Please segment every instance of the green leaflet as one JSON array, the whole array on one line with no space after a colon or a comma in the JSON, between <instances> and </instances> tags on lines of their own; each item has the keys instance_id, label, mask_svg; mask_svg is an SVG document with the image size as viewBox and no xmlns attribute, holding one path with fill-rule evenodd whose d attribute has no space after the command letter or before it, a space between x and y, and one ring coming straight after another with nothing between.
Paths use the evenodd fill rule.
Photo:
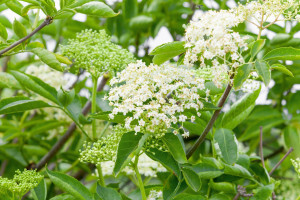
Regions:
<instances>
[{"instance_id":1,"label":"green leaflet","mask_svg":"<svg viewBox=\"0 0 300 200\"><path fill-rule=\"evenodd\" d=\"M201 185L201 180L197 173L190 168L182 167L182 171L184 178L186 182L189 186L191 188L196 192L200 190L202 183Z\"/></svg>"},{"instance_id":2,"label":"green leaflet","mask_svg":"<svg viewBox=\"0 0 300 200\"><path fill-rule=\"evenodd\" d=\"M265 41L264 39L260 39L256 41L255 41L251 49L251 59L253 59L257 54L264 46L265 45Z\"/></svg>"},{"instance_id":3,"label":"green leaflet","mask_svg":"<svg viewBox=\"0 0 300 200\"><path fill-rule=\"evenodd\" d=\"M262 78L265 85L268 86L271 79L271 72L269 64L265 61L262 61L256 60L255 65L255 67L258 73Z\"/></svg>"},{"instance_id":4,"label":"green leaflet","mask_svg":"<svg viewBox=\"0 0 300 200\"><path fill-rule=\"evenodd\" d=\"M63 174L64 173L49 171L47 168L46 171L49 176L49 177L54 184L62 190L71 194L78 199L86 200L90 200L93 199L93 196L91 192L80 182L74 178L70 176Z\"/></svg>"},{"instance_id":5,"label":"green leaflet","mask_svg":"<svg viewBox=\"0 0 300 200\"><path fill-rule=\"evenodd\" d=\"M107 18L110 17L114 17L120 13L115 13L111 8L102 2L91 1L93 2L86 3L80 6L75 8L75 9L77 12L89 15L101 17Z\"/></svg>"},{"instance_id":6,"label":"green leaflet","mask_svg":"<svg viewBox=\"0 0 300 200\"><path fill-rule=\"evenodd\" d=\"M32 191L33 196L35 200L46 200L47 194L47 186L45 180L43 179L36 188L35 187Z\"/></svg>"},{"instance_id":7,"label":"green leaflet","mask_svg":"<svg viewBox=\"0 0 300 200\"><path fill-rule=\"evenodd\" d=\"M123 167L126 167L124 165L126 162L131 160L130 154L134 152L136 150L143 135L144 134L140 133L135 134L135 132L128 132L124 134L123 135L120 141L117 152L117 156L115 164L114 170L113 170L116 175L121 171Z\"/></svg>"},{"instance_id":8,"label":"green leaflet","mask_svg":"<svg viewBox=\"0 0 300 200\"><path fill-rule=\"evenodd\" d=\"M120 194L114 189L107 187L103 187L98 184L97 185L97 190L96 188L97 193L101 198L103 200L122 200L122 198Z\"/></svg>"},{"instance_id":9,"label":"green leaflet","mask_svg":"<svg viewBox=\"0 0 300 200\"><path fill-rule=\"evenodd\" d=\"M163 44L155 48L150 54L150 55L154 55L153 62L158 65L159 65L176 56L180 54L185 52L184 43L185 42L179 41L174 41L176 42L171 42Z\"/></svg>"},{"instance_id":10,"label":"green leaflet","mask_svg":"<svg viewBox=\"0 0 300 200\"><path fill-rule=\"evenodd\" d=\"M222 123L222 128L233 129L238 125L244 121L251 112L253 109L255 105L255 102L260 93L261 88L260 88L252 93L249 93L245 95L231 106L229 110L224 113L221 123Z\"/></svg>"},{"instance_id":11,"label":"green leaflet","mask_svg":"<svg viewBox=\"0 0 300 200\"><path fill-rule=\"evenodd\" d=\"M239 89L245 81L248 78L252 68L253 68L253 65L251 64L244 64L239 67L238 67L236 75L235 74L233 82L233 86L235 89Z\"/></svg>"},{"instance_id":12,"label":"green leaflet","mask_svg":"<svg viewBox=\"0 0 300 200\"><path fill-rule=\"evenodd\" d=\"M180 177L180 169L178 164L176 161L169 152L164 152L157 149L151 148L147 151L146 152L147 156L154 160L159 162L165 167L176 174L176 176Z\"/></svg>"},{"instance_id":13,"label":"green leaflet","mask_svg":"<svg viewBox=\"0 0 300 200\"><path fill-rule=\"evenodd\" d=\"M298 49L290 47L282 47L280 48L279 48L272 50L265 55L263 59L266 60L272 60L270 59L277 60L300 60L300 49Z\"/></svg>"},{"instance_id":14,"label":"green leaflet","mask_svg":"<svg viewBox=\"0 0 300 200\"><path fill-rule=\"evenodd\" d=\"M34 109L47 107L51 107L49 104L42 101L36 100L32 100L25 97L13 97L9 98L3 99L0 101L0 114L5 114L21 112Z\"/></svg>"},{"instance_id":15,"label":"green leaflet","mask_svg":"<svg viewBox=\"0 0 300 200\"><path fill-rule=\"evenodd\" d=\"M223 160L228 164L233 164L237 161L238 157L238 146L237 141L234 134L231 130L225 129L217 129L214 136L214 139L218 145L219 149L220 149Z\"/></svg>"},{"instance_id":16,"label":"green leaflet","mask_svg":"<svg viewBox=\"0 0 300 200\"><path fill-rule=\"evenodd\" d=\"M162 139L167 146L170 152L176 161L181 164L186 163L187 161L184 147L183 147L181 142L177 136L172 133L166 133Z\"/></svg>"}]
</instances>

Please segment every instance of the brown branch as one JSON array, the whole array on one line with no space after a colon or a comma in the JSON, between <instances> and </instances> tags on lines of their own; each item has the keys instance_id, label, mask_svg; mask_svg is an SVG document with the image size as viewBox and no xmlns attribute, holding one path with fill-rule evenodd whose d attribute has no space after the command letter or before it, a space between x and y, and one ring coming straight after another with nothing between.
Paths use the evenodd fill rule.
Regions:
<instances>
[{"instance_id":1,"label":"brown branch","mask_svg":"<svg viewBox=\"0 0 300 200\"><path fill-rule=\"evenodd\" d=\"M34 30L29 34L23 38L14 43L8 47L0 51L0 57L5 53L9 51L22 43L30 38L43 28L48 25L52 23L53 19L53 17L48 16L41 25L40 25Z\"/></svg>"},{"instance_id":2,"label":"brown branch","mask_svg":"<svg viewBox=\"0 0 300 200\"><path fill-rule=\"evenodd\" d=\"M232 88L233 87L229 84L228 84L218 104L218 106L220 109L215 111L212 117L204 130L201 135L197 140L196 142L191 148L188 152L187 155L187 159L189 159L197 149L200 145L205 139L207 135L212 127L214 123L218 117L225 102Z\"/></svg>"},{"instance_id":3,"label":"brown branch","mask_svg":"<svg viewBox=\"0 0 300 200\"><path fill-rule=\"evenodd\" d=\"M292 153L293 150L295 150L291 147L289 150L284 156L273 168L269 173L270 177L273 173L280 165L287 157L290 153Z\"/></svg>"},{"instance_id":4,"label":"brown branch","mask_svg":"<svg viewBox=\"0 0 300 200\"><path fill-rule=\"evenodd\" d=\"M38 171L42 169L57 153L64 145L73 134L75 132L76 128L76 126L74 122L69 126L69 127L65 134L60 138L52 148L41 160L33 169L37 169ZM102 91L105 85L108 80L108 78L104 76L98 86L97 92L98 91ZM84 107L82 111L82 114L85 115L90 111L91 107L91 103L89 100Z\"/></svg>"},{"instance_id":5,"label":"brown branch","mask_svg":"<svg viewBox=\"0 0 300 200\"><path fill-rule=\"evenodd\" d=\"M260 126L260 144L259 149L262 165L264 169L265 167L265 165L263 153L263 135L262 137L263 133L262 126Z\"/></svg>"}]
</instances>

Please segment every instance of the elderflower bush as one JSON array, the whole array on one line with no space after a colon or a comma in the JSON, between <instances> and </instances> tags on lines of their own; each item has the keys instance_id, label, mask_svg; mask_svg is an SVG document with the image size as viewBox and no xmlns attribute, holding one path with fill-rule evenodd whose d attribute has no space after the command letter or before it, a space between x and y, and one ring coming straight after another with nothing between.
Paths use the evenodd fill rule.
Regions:
<instances>
[{"instance_id":1,"label":"elderflower bush","mask_svg":"<svg viewBox=\"0 0 300 200\"><path fill-rule=\"evenodd\" d=\"M300 39L295 35L299 30L299 16L300 4L298 0L218 1L180 0L154 1L113 1L112 9L102 1L61 0L59 6L52 1L31 1L29 6L15 1L0 1L1 10L14 10L23 17L11 23L0 13L0 58L2 70L0 74L0 169L0 199L86 199L90 200L107 199L129 199L136 200L173 199L177 200L190 199L224 200L233 199L269 200L274 199L298 199L300 190L297 181L299 170L299 133L299 92L295 86L299 81ZM161 27L167 28L174 41L160 45L150 52L152 39L161 35ZM63 69L78 77L69 92L62 90L66 84ZM267 105L256 105L261 91L268 89ZM45 179L34 170L17 171L15 177L9 180L15 170L23 168L40 170ZM91 14L78 22L75 13ZM45 135L58 126L61 128L58 134ZM40 11L47 16L41 23ZM293 157L292 163L286 162L285 157ZM27 11L31 9L39 9L39 13ZM67 64L69 68L63 68L60 64ZM27 56L18 57L19 52Z\"/></svg>"}]
</instances>

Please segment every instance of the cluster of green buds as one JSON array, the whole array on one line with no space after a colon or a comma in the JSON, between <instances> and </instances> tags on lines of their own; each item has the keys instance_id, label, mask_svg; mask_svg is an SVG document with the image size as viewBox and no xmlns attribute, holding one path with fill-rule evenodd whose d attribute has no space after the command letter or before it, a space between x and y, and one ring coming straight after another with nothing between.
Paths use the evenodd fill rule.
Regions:
<instances>
[{"instance_id":1,"label":"cluster of green buds","mask_svg":"<svg viewBox=\"0 0 300 200\"><path fill-rule=\"evenodd\" d=\"M123 134L127 132L128 131L124 128L120 126L115 126L113 131L112 132L112 133L102 137L97 141L93 143L91 142L85 142L83 146L83 150L81 151L80 152L80 161L83 162L87 162L95 164L100 164L101 162L108 161L115 161L117 152L118 145L120 141Z\"/></svg>"},{"instance_id":2,"label":"cluster of green buds","mask_svg":"<svg viewBox=\"0 0 300 200\"><path fill-rule=\"evenodd\" d=\"M292 158L291 161L295 169L295 170L298 174L298 175L300 179L300 158L298 158L294 160Z\"/></svg>"},{"instance_id":3,"label":"cluster of green buds","mask_svg":"<svg viewBox=\"0 0 300 200\"><path fill-rule=\"evenodd\" d=\"M26 170L26 169L22 172L18 169L15 174L13 179L11 179L0 177L0 199L11 199L20 199L30 190L38 186L39 183L44 177L38 173L34 170Z\"/></svg>"},{"instance_id":4,"label":"cluster of green buds","mask_svg":"<svg viewBox=\"0 0 300 200\"><path fill-rule=\"evenodd\" d=\"M125 68L126 65L134 61L134 55L127 50L121 48L117 45L111 42L111 37L106 34L105 30L96 31L90 30L85 30L79 33L78 33L75 39L70 39L68 44L61 46L61 50L64 55L68 57L74 61L74 66L77 71L80 67L85 70L95 77L99 77L107 72L113 74Z\"/></svg>"}]
</instances>

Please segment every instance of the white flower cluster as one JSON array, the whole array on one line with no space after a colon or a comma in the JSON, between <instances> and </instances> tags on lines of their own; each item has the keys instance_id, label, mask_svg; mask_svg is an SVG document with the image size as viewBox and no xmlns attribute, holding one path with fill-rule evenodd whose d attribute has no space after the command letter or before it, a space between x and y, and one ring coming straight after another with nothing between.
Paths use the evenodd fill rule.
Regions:
<instances>
[{"instance_id":1,"label":"white flower cluster","mask_svg":"<svg viewBox=\"0 0 300 200\"><path fill-rule=\"evenodd\" d=\"M298 177L300 178L300 158L298 158L294 160L292 158L291 161L294 167L296 172L298 173Z\"/></svg>"},{"instance_id":2,"label":"white flower cluster","mask_svg":"<svg viewBox=\"0 0 300 200\"><path fill-rule=\"evenodd\" d=\"M151 190L147 198L147 200L163 200L163 195L162 191Z\"/></svg>"},{"instance_id":3,"label":"white flower cluster","mask_svg":"<svg viewBox=\"0 0 300 200\"><path fill-rule=\"evenodd\" d=\"M219 11L209 11L201 15L195 17L186 28L185 40L186 42L185 46L187 50L184 60L184 64L187 66L193 66L194 62L200 61L200 68L212 68L213 77L213 81L217 87L221 88L224 78L224 74L228 74L231 68L235 68L244 63L244 59L241 53L248 49L246 42L245 42L248 37L241 37L238 32L233 32L230 28L244 21L241 17L231 10L223 10Z\"/></svg>"},{"instance_id":4,"label":"white flower cluster","mask_svg":"<svg viewBox=\"0 0 300 200\"><path fill-rule=\"evenodd\" d=\"M239 13L244 19L249 21L252 23L259 25L263 19L263 22L270 22L277 21L278 18L283 15L285 21L286 20L290 20L296 18L297 21L297 14L299 10L300 1L296 0L265 0L263 1L251 1L249 2L245 5L240 5L235 9L237 13Z\"/></svg>"},{"instance_id":5,"label":"white flower cluster","mask_svg":"<svg viewBox=\"0 0 300 200\"><path fill-rule=\"evenodd\" d=\"M182 123L188 119L188 117L182 113L185 109L193 109L197 111L203 108L202 100L197 92L205 89L204 80L199 78L195 78L193 70L175 67L168 64L160 66L152 64L148 67L141 61L129 64L126 69L119 73L116 77L111 80L111 84L120 84L109 91L109 95L104 98L109 99L110 105L114 107L109 117L113 119L118 114L126 115L128 114L133 117L127 117L125 121L125 127L129 130L135 130L135 132L154 133L158 137L163 136L167 129L171 127L172 124ZM188 132L186 132L184 136L188 136ZM177 129L174 133L178 133Z\"/></svg>"},{"instance_id":6,"label":"white flower cluster","mask_svg":"<svg viewBox=\"0 0 300 200\"><path fill-rule=\"evenodd\" d=\"M163 167L160 163L155 161L150 158L144 153L143 154L139 156L138 169L141 175L143 175L149 177L156 177L158 172L165 172L167 171L165 167ZM101 162L102 172L104 176L108 176L113 175L113 170L115 163L114 161ZM135 171L129 166L127 166L121 171L127 175L134 175L135 173Z\"/></svg>"}]
</instances>

